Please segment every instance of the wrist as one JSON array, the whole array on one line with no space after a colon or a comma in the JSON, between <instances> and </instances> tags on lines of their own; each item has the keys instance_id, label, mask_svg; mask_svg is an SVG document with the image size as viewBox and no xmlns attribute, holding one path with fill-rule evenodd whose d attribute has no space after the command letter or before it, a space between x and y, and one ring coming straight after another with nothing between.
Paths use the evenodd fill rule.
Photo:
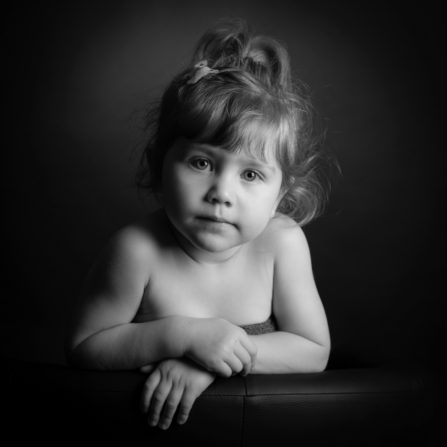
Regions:
<instances>
[{"instance_id":1,"label":"wrist","mask_svg":"<svg viewBox=\"0 0 447 447\"><path fill-rule=\"evenodd\" d=\"M191 326L190 321L192 318L178 315L174 315L176 316L169 317L169 325L168 334L169 332L168 342L170 345L168 348L168 352L172 352L174 354L173 357L182 357L187 356L190 349L191 343L191 337L190 330Z\"/></svg>"},{"instance_id":2,"label":"wrist","mask_svg":"<svg viewBox=\"0 0 447 447\"><path fill-rule=\"evenodd\" d=\"M258 342L259 344L260 336L258 335L250 335L248 336L250 340L251 341L252 341L256 348L256 352L252 359L250 371L249 370L248 374L253 374L257 372L258 355L259 349Z\"/></svg>"}]
</instances>

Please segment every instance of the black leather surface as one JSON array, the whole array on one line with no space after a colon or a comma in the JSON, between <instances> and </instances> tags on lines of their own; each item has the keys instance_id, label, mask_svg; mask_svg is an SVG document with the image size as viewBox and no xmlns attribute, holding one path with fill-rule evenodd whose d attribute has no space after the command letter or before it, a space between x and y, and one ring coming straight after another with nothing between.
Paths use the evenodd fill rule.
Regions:
<instances>
[{"instance_id":1,"label":"black leather surface","mask_svg":"<svg viewBox=\"0 0 447 447\"><path fill-rule=\"evenodd\" d=\"M54 445L71 441L81 442L94 439L119 444L131 441L142 442L146 445L169 445L174 442L212 446L305 445L317 446L348 445L407 445L411 442L423 442L426 436L426 423L430 413L427 388L429 381L421 371L408 368L374 368L329 370L319 374L257 375L218 380L197 400L187 424L173 427L167 431L149 427L138 409L138 398L145 376L137 372L102 372L70 369L64 366L21 362L8 362L6 368L8 372L6 407L9 418L7 425L16 442L42 441Z\"/></svg>"},{"instance_id":2,"label":"black leather surface","mask_svg":"<svg viewBox=\"0 0 447 447\"><path fill-rule=\"evenodd\" d=\"M295 438L309 445L316 441L321 445L407 445L418 438L423 438L424 423L427 409L424 381L421 375L410 370L378 369L364 369L330 370L320 374L313 374L282 376L252 376L247 378L247 397L245 410L244 433L245 445L259 445L263 442L269 444L287 445L289 440Z\"/></svg>"}]
</instances>

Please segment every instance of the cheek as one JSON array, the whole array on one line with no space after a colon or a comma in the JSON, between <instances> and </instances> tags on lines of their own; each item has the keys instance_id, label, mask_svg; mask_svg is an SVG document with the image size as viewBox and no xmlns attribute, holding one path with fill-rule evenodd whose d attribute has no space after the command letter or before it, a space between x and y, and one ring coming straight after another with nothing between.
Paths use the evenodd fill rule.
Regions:
<instances>
[{"instance_id":1,"label":"cheek","mask_svg":"<svg viewBox=\"0 0 447 447\"><path fill-rule=\"evenodd\" d=\"M251 200L247 200L245 210L244 212L247 219L251 222L251 226L263 228L273 216L276 210L276 206L278 197L277 191L268 191L267 193L261 194L251 198Z\"/></svg>"},{"instance_id":2,"label":"cheek","mask_svg":"<svg viewBox=\"0 0 447 447\"><path fill-rule=\"evenodd\" d=\"M185 176L181 169L177 169L173 168L164 172L162 187L163 197L163 203L165 207L172 209L176 209L181 212L181 211L189 208L197 199L199 197L200 191L199 185L194 182L187 176Z\"/></svg>"},{"instance_id":3,"label":"cheek","mask_svg":"<svg viewBox=\"0 0 447 447\"><path fill-rule=\"evenodd\" d=\"M273 212L276 211L277 206L281 198L281 190L280 185L275 184L265 192L264 199L262 204L269 215Z\"/></svg>"}]
</instances>

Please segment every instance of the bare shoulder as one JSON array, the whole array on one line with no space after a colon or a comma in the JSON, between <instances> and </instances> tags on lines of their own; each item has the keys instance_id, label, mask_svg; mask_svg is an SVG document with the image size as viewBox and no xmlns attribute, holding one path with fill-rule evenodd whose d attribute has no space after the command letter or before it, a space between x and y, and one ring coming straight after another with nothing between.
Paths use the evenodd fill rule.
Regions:
<instances>
[{"instance_id":1,"label":"bare shoulder","mask_svg":"<svg viewBox=\"0 0 447 447\"><path fill-rule=\"evenodd\" d=\"M108 247L109 255L123 259L127 261L141 262L146 263L154 259L158 254L160 247L160 239L163 233L163 226L160 221L161 219L158 213L151 213L148 217L127 225L119 230L113 237Z\"/></svg>"},{"instance_id":2,"label":"bare shoulder","mask_svg":"<svg viewBox=\"0 0 447 447\"><path fill-rule=\"evenodd\" d=\"M280 252L284 250L297 249L307 252L308 246L305 235L301 227L291 218L285 215L277 213L274 218L272 218L263 235L264 243L270 245L276 253Z\"/></svg>"}]
</instances>

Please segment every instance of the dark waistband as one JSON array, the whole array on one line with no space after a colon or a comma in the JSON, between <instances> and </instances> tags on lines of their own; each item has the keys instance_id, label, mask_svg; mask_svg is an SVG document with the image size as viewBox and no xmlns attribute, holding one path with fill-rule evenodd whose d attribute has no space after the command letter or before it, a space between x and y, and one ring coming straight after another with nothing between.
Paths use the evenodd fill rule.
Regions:
<instances>
[{"instance_id":1,"label":"dark waistband","mask_svg":"<svg viewBox=\"0 0 447 447\"><path fill-rule=\"evenodd\" d=\"M258 335L262 334L269 333L276 331L277 329L276 323L273 317L269 317L266 321L258 323L241 326L249 335Z\"/></svg>"}]
</instances>

